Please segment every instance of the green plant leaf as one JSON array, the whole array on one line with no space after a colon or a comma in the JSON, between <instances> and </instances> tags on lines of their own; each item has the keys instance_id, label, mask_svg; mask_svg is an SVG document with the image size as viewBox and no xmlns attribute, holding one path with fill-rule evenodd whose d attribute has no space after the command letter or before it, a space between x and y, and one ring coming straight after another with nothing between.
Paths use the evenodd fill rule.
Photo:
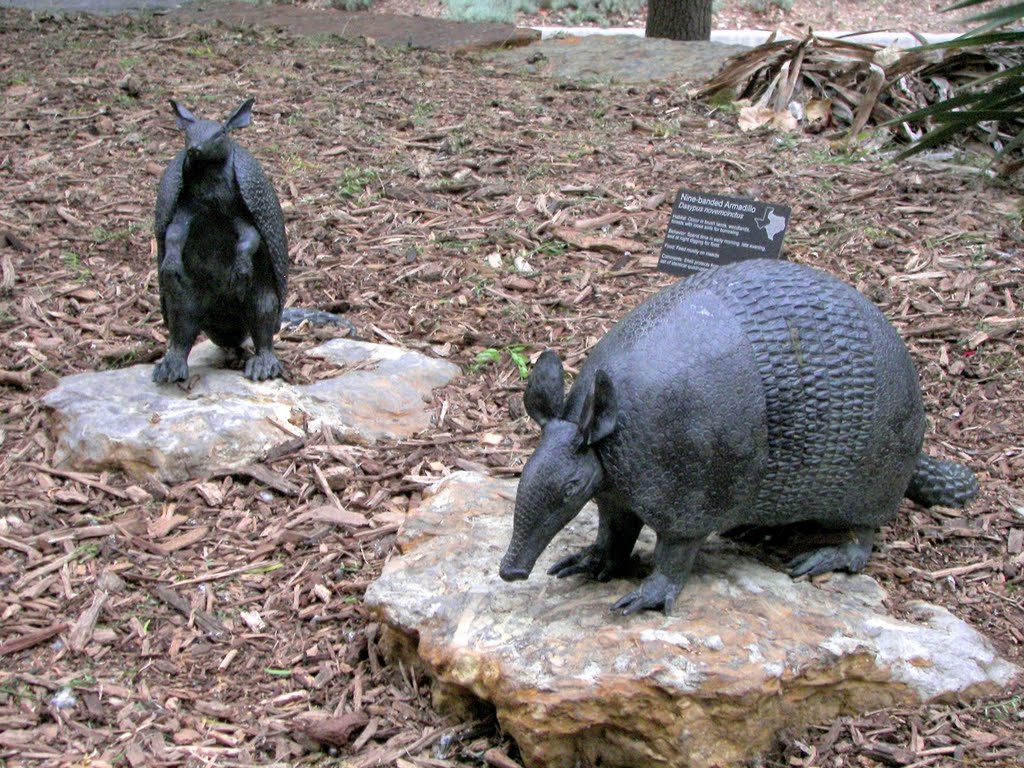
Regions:
<instances>
[{"instance_id":1,"label":"green plant leaf","mask_svg":"<svg viewBox=\"0 0 1024 768\"><path fill-rule=\"evenodd\" d=\"M946 7L939 10L942 12L947 12L989 2L989 0L960 0L962 1Z\"/></svg>"},{"instance_id":2,"label":"green plant leaf","mask_svg":"<svg viewBox=\"0 0 1024 768\"><path fill-rule=\"evenodd\" d=\"M916 121L946 112L951 112L957 107L965 106L973 104L977 106L986 106L1000 99L1008 99L1012 102L1020 103L1020 86L1015 80L1010 82L1001 84L984 93L963 93L945 100L888 121L884 125ZM1024 118L1024 112L1018 111L1015 117Z\"/></svg>"},{"instance_id":3,"label":"green plant leaf","mask_svg":"<svg viewBox=\"0 0 1024 768\"><path fill-rule=\"evenodd\" d=\"M936 115L936 121L944 123L958 123L967 125L974 124L984 121L1001 121L1008 122L1022 118L1020 111L987 109L975 107L968 111L954 112L947 112Z\"/></svg>"},{"instance_id":4,"label":"green plant leaf","mask_svg":"<svg viewBox=\"0 0 1024 768\"><path fill-rule=\"evenodd\" d=\"M499 362L501 357L500 349L492 348L488 348L479 352L475 355L473 365L471 366L473 370L478 370L484 366L490 364L495 364Z\"/></svg>"},{"instance_id":5,"label":"green plant leaf","mask_svg":"<svg viewBox=\"0 0 1024 768\"><path fill-rule=\"evenodd\" d=\"M524 353L525 345L515 345L507 348L510 357L517 369L521 379L527 379L529 375L529 357Z\"/></svg>"}]
</instances>

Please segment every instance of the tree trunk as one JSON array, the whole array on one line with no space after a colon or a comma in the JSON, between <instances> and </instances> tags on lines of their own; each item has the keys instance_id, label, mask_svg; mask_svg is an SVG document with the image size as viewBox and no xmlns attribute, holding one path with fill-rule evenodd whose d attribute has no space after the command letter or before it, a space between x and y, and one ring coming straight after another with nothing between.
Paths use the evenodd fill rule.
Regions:
<instances>
[{"instance_id":1,"label":"tree trunk","mask_svg":"<svg viewBox=\"0 0 1024 768\"><path fill-rule=\"evenodd\" d=\"M712 20L712 0L648 0L648 13L646 27L646 37L663 38L677 40L709 40Z\"/></svg>"}]
</instances>

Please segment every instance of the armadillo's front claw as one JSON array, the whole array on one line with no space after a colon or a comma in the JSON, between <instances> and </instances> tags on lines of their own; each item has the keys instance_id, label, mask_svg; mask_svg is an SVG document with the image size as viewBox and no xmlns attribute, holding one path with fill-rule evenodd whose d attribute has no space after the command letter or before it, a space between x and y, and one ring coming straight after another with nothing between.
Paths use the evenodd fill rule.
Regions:
<instances>
[{"instance_id":1,"label":"armadillo's front claw","mask_svg":"<svg viewBox=\"0 0 1024 768\"><path fill-rule=\"evenodd\" d=\"M562 579L579 573L596 580L605 568L606 559L604 550L595 545L591 545L575 553L562 558L555 563L546 573Z\"/></svg>"},{"instance_id":2,"label":"armadillo's front claw","mask_svg":"<svg viewBox=\"0 0 1024 768\"><path fill-rule=\"evenodd\" d=\"M632 572L632 560L628 557L622 560L613 557L606 548L594 544L559 560L548 570L548 574L561 578L581 574L588 578L601 582L606 582L612 579L627 576Z\"/></svg>"},{"instance_id":3,"label":"armadillo's front claw","mask_svg":"<svg viewBox=\"0 0 1024 768\"><path fill-rule=\"evenodd\" d=\"M612 611L619 611L624 615L629 615L645 609L662 609L666 615L670 615L680 587L663 574L656 572L642 582L638 589L623 597L612 606Z\"/></svg>"}]
</instances>

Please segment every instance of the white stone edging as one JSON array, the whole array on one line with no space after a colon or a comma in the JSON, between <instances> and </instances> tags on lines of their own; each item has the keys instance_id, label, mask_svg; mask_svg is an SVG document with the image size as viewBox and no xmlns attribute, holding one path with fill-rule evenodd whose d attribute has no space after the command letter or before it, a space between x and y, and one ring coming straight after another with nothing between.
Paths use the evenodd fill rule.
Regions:
<instances>
[{"instance_id":1,"label":"white stone edging","mask_svg":"<svg viewBox=\"0 0 1024 768\"><path fill-rule=\"evenodd\" d=\"M855 42L885 46L895 44L902 48L910 48L920 46L920 41L910 33L889 31L859 32L828 30L815 32L815 37L826 38L843 38ZM644 36L645 29L637 27L620 27L612 28L590 27L568 27L541 26L532 28L540 31L542 41L560 36L583 37L597 35L619 35ZM739 30L712 30L711 41L721 43L754 47L762 44L773 34L773 30L751 29ZM918 33L929 43L950 41L961 35L957 33ZM779 30L777 34L779 39L798 39L796 36Z\"/></svg>"}]
</instances>

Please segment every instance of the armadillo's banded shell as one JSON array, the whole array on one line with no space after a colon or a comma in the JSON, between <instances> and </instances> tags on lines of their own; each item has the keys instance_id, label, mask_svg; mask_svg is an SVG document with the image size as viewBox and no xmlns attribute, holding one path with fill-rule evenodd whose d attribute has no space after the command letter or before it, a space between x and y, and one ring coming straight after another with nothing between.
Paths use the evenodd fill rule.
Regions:
<instances>
[{"instance_id":1,"label":"armadillo's banded shell","mask_svg":"<svg viewBox=\"0 0 1024 768\"><path fill-rule=\"evenodd\" d=\"M879 331L897 336L875 307L852 288L823 274L788 263L758 260L699 274L682 283L686 291L709 290L727 307L747 337L763 387L767 425L768 459L756 506L765 514L782 518L814 497L823 510L841 506L850 482L878 430L876 406L879 395L876 340Z\"/></svg>"}]
</instances>

